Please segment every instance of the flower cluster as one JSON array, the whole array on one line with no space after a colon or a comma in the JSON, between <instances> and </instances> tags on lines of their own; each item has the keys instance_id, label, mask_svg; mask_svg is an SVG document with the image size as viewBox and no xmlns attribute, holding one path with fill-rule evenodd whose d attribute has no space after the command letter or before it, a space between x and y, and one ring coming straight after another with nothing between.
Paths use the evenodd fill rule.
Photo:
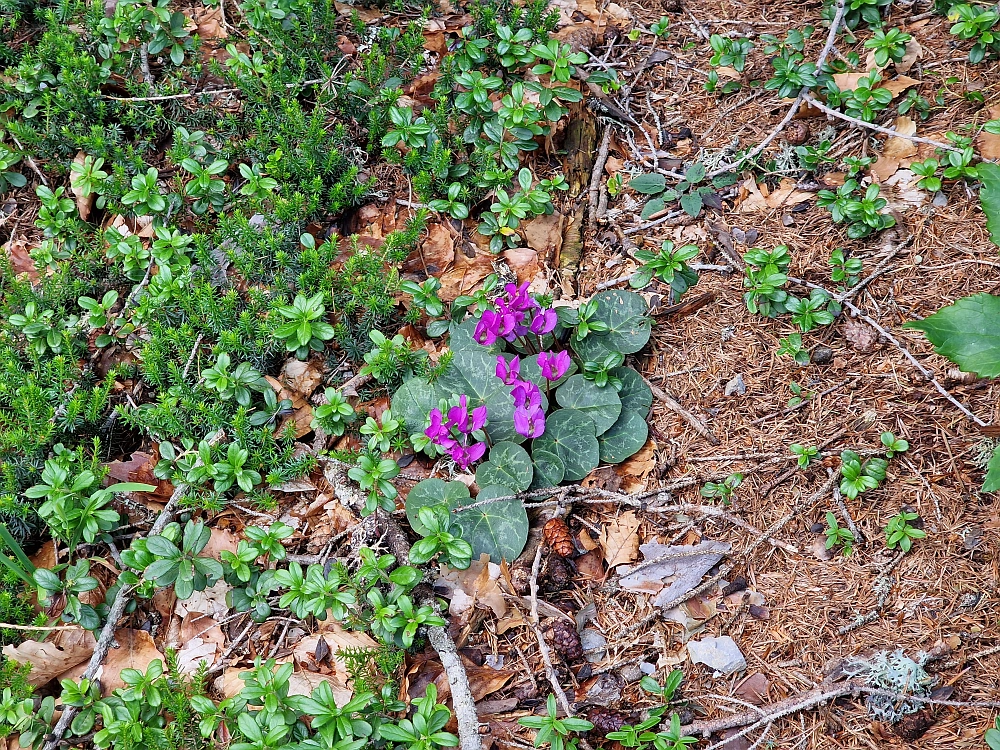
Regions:
<instances>
[{"instance_id":1,"label":"flower cluster","mask_svg":"<svg viewBox=\"0 0 1000 750\"><path fill-rule=\"evenodd\" d=\"M486 309L475 329L474 338L479 344L486 346L492 345L499 337L511 342L530 333L540 337L551 332L556 328L557 318L555 310L551 308L543 309L527 292L529 281L521 285L509 284L505 286L506 298L498 298L495 302L496 310Z\"/></svg>"},{"instance_id":2,"label":"flower cluster","mask_svg":"<svg viewBox=\"0 0 1000 750\"><path fill-rule=\"evenodd\" d=\"M538 386L530 380L520 378L520 358L516 356L508 362L502 355L497 357L496 376L506 384L513 386L510 393L513 397L515 409L513 418L515 430L521 435L528 438L534 438L543 434L545 427L545 415L541 405L541 392ZM543 376L550 381L555 381L561 378L569 368L570 360L568 353L564 351L559 353L545 352L539 353L538 362Z\"/></svg>"},{"instance_id":3,"label":"flower cluster","mask_svg":"<svg viewBox=\"0 0 1000 750\"><path fill-rule=\"evenodd\" d=\"M429 415L431 424L425 429L424 434L431 442L447 451L460 469L465 471L474 463L482 458L487 447L485 442L474 442L474 433L483 429L487 420L487 409L484 405L469 411L466 395L460 395L459 404L448 409L447 419L439 408L432 409Z\"/></svg>"}]
</instances>

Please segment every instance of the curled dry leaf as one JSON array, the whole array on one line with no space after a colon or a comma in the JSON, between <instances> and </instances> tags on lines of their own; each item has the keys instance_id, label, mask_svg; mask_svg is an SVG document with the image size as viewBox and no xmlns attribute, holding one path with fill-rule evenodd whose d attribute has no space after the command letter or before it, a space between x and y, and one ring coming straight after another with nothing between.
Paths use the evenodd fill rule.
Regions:
<instances>
[{"instance_id":1,"label":"curled dry leaf","mask_svg":"<svg viewBox=\"0 0 1000 750\"><path fill-rule=\"evenodd\" d=\"M482 555L479 559L472 562L468 569L464 570L453 569L447 566L442 566L442 573L433 585L437 591L448 592L444 594L451 597L448 613L458 617L471 613L472 609L477 606L490 608L498 618L503 618L507 611L505 600L499 582L501 575L501 566L489 562L489 555Z\"/></svg>"},{"instance_id":2,"label":"curled dry leaf","mask_svg":"<svg viewBox=\"0 0 1000 750\"><path fill-rule=\"evenodd\" d=\"M307 400L320 384L323 378L324 363L320 357L313 357L305 361L301 361L295 358L289 358L283 365L279 378L280 383L291 393ZM292 400L295 406L301 405Z\"/></svg>"},{"instance_id":3,"label":"curled dry leaf","mask_svg":"<svg viewBox=\"0 0 1000 750\"><path fill-rule=\"evenodd\" d=\"M995 160L1000 159L1000 135L992 134L982 129L976 139L976 144L980 157L985 160ZM994 104L989 109L989 119L1000 119L1000 104Z\"/></svg>"},{"instance_id":4,"label":"curled dry leaf","mask_svg":"<svg viewBox=\"0 0 1000 750\"><path fill-rule=\"evenodd\" d=\"M610 568L614 568L618 565L632 563L639 555L639 540L638 531L641 522L632 510L623 513L615 519L607 523L601 531L600 541L604 551L604 558Z\"/></svg>"},{"instance_id":5,"label":"curled dry leaf","mask_svg":"<svg viewBox=\"0 0 1000 750\"><path fill-rule=\"evenodd\" d=\"M651 542L639 546L645 561L623 572L621 579L622 588L635 593L646 593L654 595L653 606L662 606L695 588L700 582L704 574L718 563L731 548L728 543L704 541L694 545L672 546Z\"/></svg>"},{"instance_id":6,"label":"curled dry leaf","mask_svg":"<svg viewBox=\"0 0 1000 750\"><path fill-rule=\"evenodd\" d=\"M27 640L15 646L11 645L4 646L3 653L10 660L19 664L29 664L31 668L26 681L34 687L41 687L51 680L64 674L73 668L86 662L92 654L96 643L91 635L91 644L82 642L64 649L53 643L42 642Z\"/></svg>"},{"instance_id":7,"label":"curled dry leaf","mask_svg":"<svg viewBox=\"0 0 1000 750\"><path fill-rule=\"evenodd\" d=\"M373 649L378 648L378 643L364 632L350 631L344 629L338 622L331 620L321 622L318 632L303 638L294 645L292 654L296 662L300 664L309 664L315 660L316 651L321 638L329 649L330 657L339 678L346 686L347 674L347 667L339 653L344 649L351 648Z\"/></svg>"}]
</instances>

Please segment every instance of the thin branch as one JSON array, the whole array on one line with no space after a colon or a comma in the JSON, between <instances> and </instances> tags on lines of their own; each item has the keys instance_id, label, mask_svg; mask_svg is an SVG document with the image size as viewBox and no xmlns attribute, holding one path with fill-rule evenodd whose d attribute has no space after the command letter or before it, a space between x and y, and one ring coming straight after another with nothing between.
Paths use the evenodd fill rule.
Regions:
<instances>
[{"instance_id":1,"label":"thin branch","mask_svg":"<svg viewBox=\"0 0 1000 750\"><path fill-rule=\"evenodd\" d=\"M848 115L830 107L806 93L803 98L806 102L829 115L860 127L913 142L931 145L944 150L960 153L961 150L949 144L918 136L909 135L898 132L893 129L870 123Z\"/></svg>"},{"instance_id":2,"label":"thin branch","mask_svg":"<svg viewBox=\"0 0 1000 750\"><path fill-rule=\"evenodd\" d=\"M719 445L720 441L702 421L695 415L686 409L675 399L647 379L643 377L644 382L650 387L652 394L669 408L688 422L695 430L709 441L713 445Z\"/></svg>"},{"instance_id":3,"label":"thin branch","mask_svg":"<svg viewBox=\"0 0 1000 750\"><path fill-rule=\"evenodd\" d=\"M851 302L845 299L842 304L852 313L852 317L859 318L867 323L880 333L884 338L895 346L927 379L937 390L943 396L976 424L983 427L988 425L956 399L936 378L933 373L917 360L911 352L886 329ZM789 281L810 288L818 289L834 296L822 286L797 278L789 277Z\"/></svg>"},{"instance_id":4,"label":"thin branch","mask_svg":"<svg viewBox=\"0 0 1000 750\"><path fill-rule=\"evenodd\" d=\"M799 92L782 121L769 133L767 137L746 154L740 157L735 161L722 165L708 174L709 178L717 176L740 166L760 154L770 143L776 139L797 113L802 102L808 95L809 87L804 86ZM817 60L816 67L821 69L833 48L836 37L844 18L846 0L838 0L835 15L832 21L825 44Z\"/></svg>"},{"instance_id":5,"label":"thin branch","mask_svg":"<svg viewBox=\"0 0 1000 750\"><path fill-rule=\"evenodd\" d=\"M541 557L544 545L539 544L533 561L529 583L530 604L529 623L535 635L548 680L559 704L567 716L572 716L574 712L566 694L558 680L551 657L550 650L541 631L539 624L538 603L538 576L540 571Z\"/></svg>"},{"instance_id":6,"label":"thin branch","mask_svg":"<svg viewBox=\"0 0 1000 750\"><path fill-rule=\"evenodd\" d=\"M436 626L427 628L428 639L439 656L450 686L460 739L460 750L481 750L482 746L479 730L479 721L468 677L454 642L445 627ZM436 603L433 608L438 611Z\"/></svg>"},{"instance_id":7,"label":"thin branch","mask_svg":"<svg viewBox=\"0 0 1000 750\"><path fill-rule=\"evenodd\" d=\"M588 226L593 227L596 223L601 180L607 161L609 152L612 129L606 125L597 156L594 163L589 188L589 197Z\"/></svg>"}]
</instances>

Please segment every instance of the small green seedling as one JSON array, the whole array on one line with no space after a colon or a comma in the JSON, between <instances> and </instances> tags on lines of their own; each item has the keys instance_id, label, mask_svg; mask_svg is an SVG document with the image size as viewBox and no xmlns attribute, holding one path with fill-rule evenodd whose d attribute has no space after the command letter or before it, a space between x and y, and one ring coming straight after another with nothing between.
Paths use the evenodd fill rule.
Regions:
<instances>
[{"instance_id":1,"label":"small green seedling","mask_svg":"<svg viewBox=\"0 0 1000 750\"><path fill-rule=\"evenodd\" d=\"M831 512L826 512L827 527L825 532L827 539L825 545L827 549L832 549L840 545L844 556L850 556L853 551L853 545L855 541L854 534L848 529L839 526L835 515Z\"/></svg>"},{"instance_id":2,"label":"small green seedling","mask_svg":"<svg viewBox=\"0 0 1000 750\"><path fill-rule=\"evenodd\" d=\"M790 450L797 458L797 465L803 469L807 468L811 462L818 454L819 449L815 446L811 446L807 447L797 443L790 446Z\"/></svg>"},{"instance_id":3,"label":"small green seedling","mask_svg":"<svg viewBox=\"0 0 1000 750\"><path fill-rule=\"evenodd\" d=\"M921 539L926 537L926 532L911 525L910 522L919 519L918 513L904 510L890 520L885 529L887 548L894 549L898 546L904 553L909 552L915 539Z\"/></svg>"},{"instance_id":4,"label":"small green seedling","mask_svg":"<svg viewBox=\"0 0 1000 750\"><path fill-rule=\"evenodd\" d=\"M909 448L909 443L905 440L896 438L892 432L887 431L882 433L880 437L882 445L886 448L886 458L891 458L898 453L905 453Z\"/></svg>"},{"instance_id":5,"label":"small green seedling","mask_svg":"<svg viewBox=\"0 0 1000 750\"><path fill-rule=\"evenodd\" d=\"M701 489L700 493L703 497L717 499L721 499L723 503L727 505L731 503L731 499L735 491L742 483L744 476L739 473L732 473L721 483L707 482Z\"/></svg>"},{"instance_id":6,"label":"small green seedling","mask_svg":"<svg viewBox=\"0 0 1000 750\"><path fill-rule=\"evenodd\" d=\"M555 696L550 694L546 702L547 716L530 716L519 719L518 723L523 726L537 730L534 742L535 748L549 742L552 750L576 750L578 739L574 737L570 737L571 733L589 732L594 726L591 722L575 717L558 718L557 706Z\"/></svg>"}]
</instances>

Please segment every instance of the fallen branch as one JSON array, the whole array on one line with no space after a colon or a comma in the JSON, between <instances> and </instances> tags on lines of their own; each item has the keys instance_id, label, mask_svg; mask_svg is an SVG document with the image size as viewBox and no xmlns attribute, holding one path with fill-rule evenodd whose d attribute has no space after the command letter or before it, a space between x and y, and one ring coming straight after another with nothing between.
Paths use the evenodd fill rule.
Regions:
<instances>
[{"instance_id":1,"label":"fallen branch","mask_svg":"<svg viewBox=\"0 0 1000 750\"><path fill-rule=\"evenodd\" d=\"M479 730L479 722L469 680L454 642L445 627L436 626L427 628L428 639L440 658L451 689L460 742L460 750L481 750L482 745ZM435 604L435 611L439 611Z\"/></svg>"},{"instance_id":2,"label":"fallen branch","mask_svg":"<svg viewBox=\"0 0 1000 750\"><path fill-rule=\"evenodd\" d=\"M940 149L960 153L961 149L939 141L918 136L909 135L872 123L850 116L828 106L806 93L803 97L804 101L831 116L853 124L860 127L916 143L928 144Z\"/></svg>"},{"instance_id":3,"label":"fallen branch","mask_svg":"<svg viewBox=\"0 0 1000 750\"><path fill-rule=\"evenodd\" d=\"M852 313L852 317L859 318L871 326L898 349L928 380L938 391L942 395L978 426L983 427L988 425L956 399L936 378L933 373L915 358L913 354L886 329L846 298L842 304ZM820 285L797 278L789 277L789 281L810 288L821 290L829 295L834 296L826 289Z\"/></svg>"},{"instance_id":4,"label":"fallen branch","mask_svg":"<svg viewBox=\"0 0 1000 750\"><path fill-rule=\"evenodd\" d=\"M650 388L653 395L673 411L685 419L695 430L709 441L713 445L719 445L720 441L700 419L695 415L687 410L671 396L645 378L642 378Z\"/></svg>"},{"instance_id":5,"label":"fallen branch","mask_svg":"<svg viewBox=\"0 0 1000 750\"><path fill-rule=\"evenodd\" d=\"M572 716L574 712L566 694L559 682L551 657L551 653L539 626L538 601L538 577L541 565L541 557L544 546L540 543L536 550L532 566L529 582L530 609L529 616L529 624L536 638L548 680L559 704L567 716Z\"/></svg>"},{"instance_id":6,"label":"fallen branch","mask_svg":"<svg viewBox=\"0 0 1000 750\"><path fill-rule=\"evenodd\" d=\"M594 163L589 188L588 201L589 205L588 216L588 226L592 228L596 225L601 180L608 158L612 129L606 125L597 156Z\"/></svg>"}]
</instances>

